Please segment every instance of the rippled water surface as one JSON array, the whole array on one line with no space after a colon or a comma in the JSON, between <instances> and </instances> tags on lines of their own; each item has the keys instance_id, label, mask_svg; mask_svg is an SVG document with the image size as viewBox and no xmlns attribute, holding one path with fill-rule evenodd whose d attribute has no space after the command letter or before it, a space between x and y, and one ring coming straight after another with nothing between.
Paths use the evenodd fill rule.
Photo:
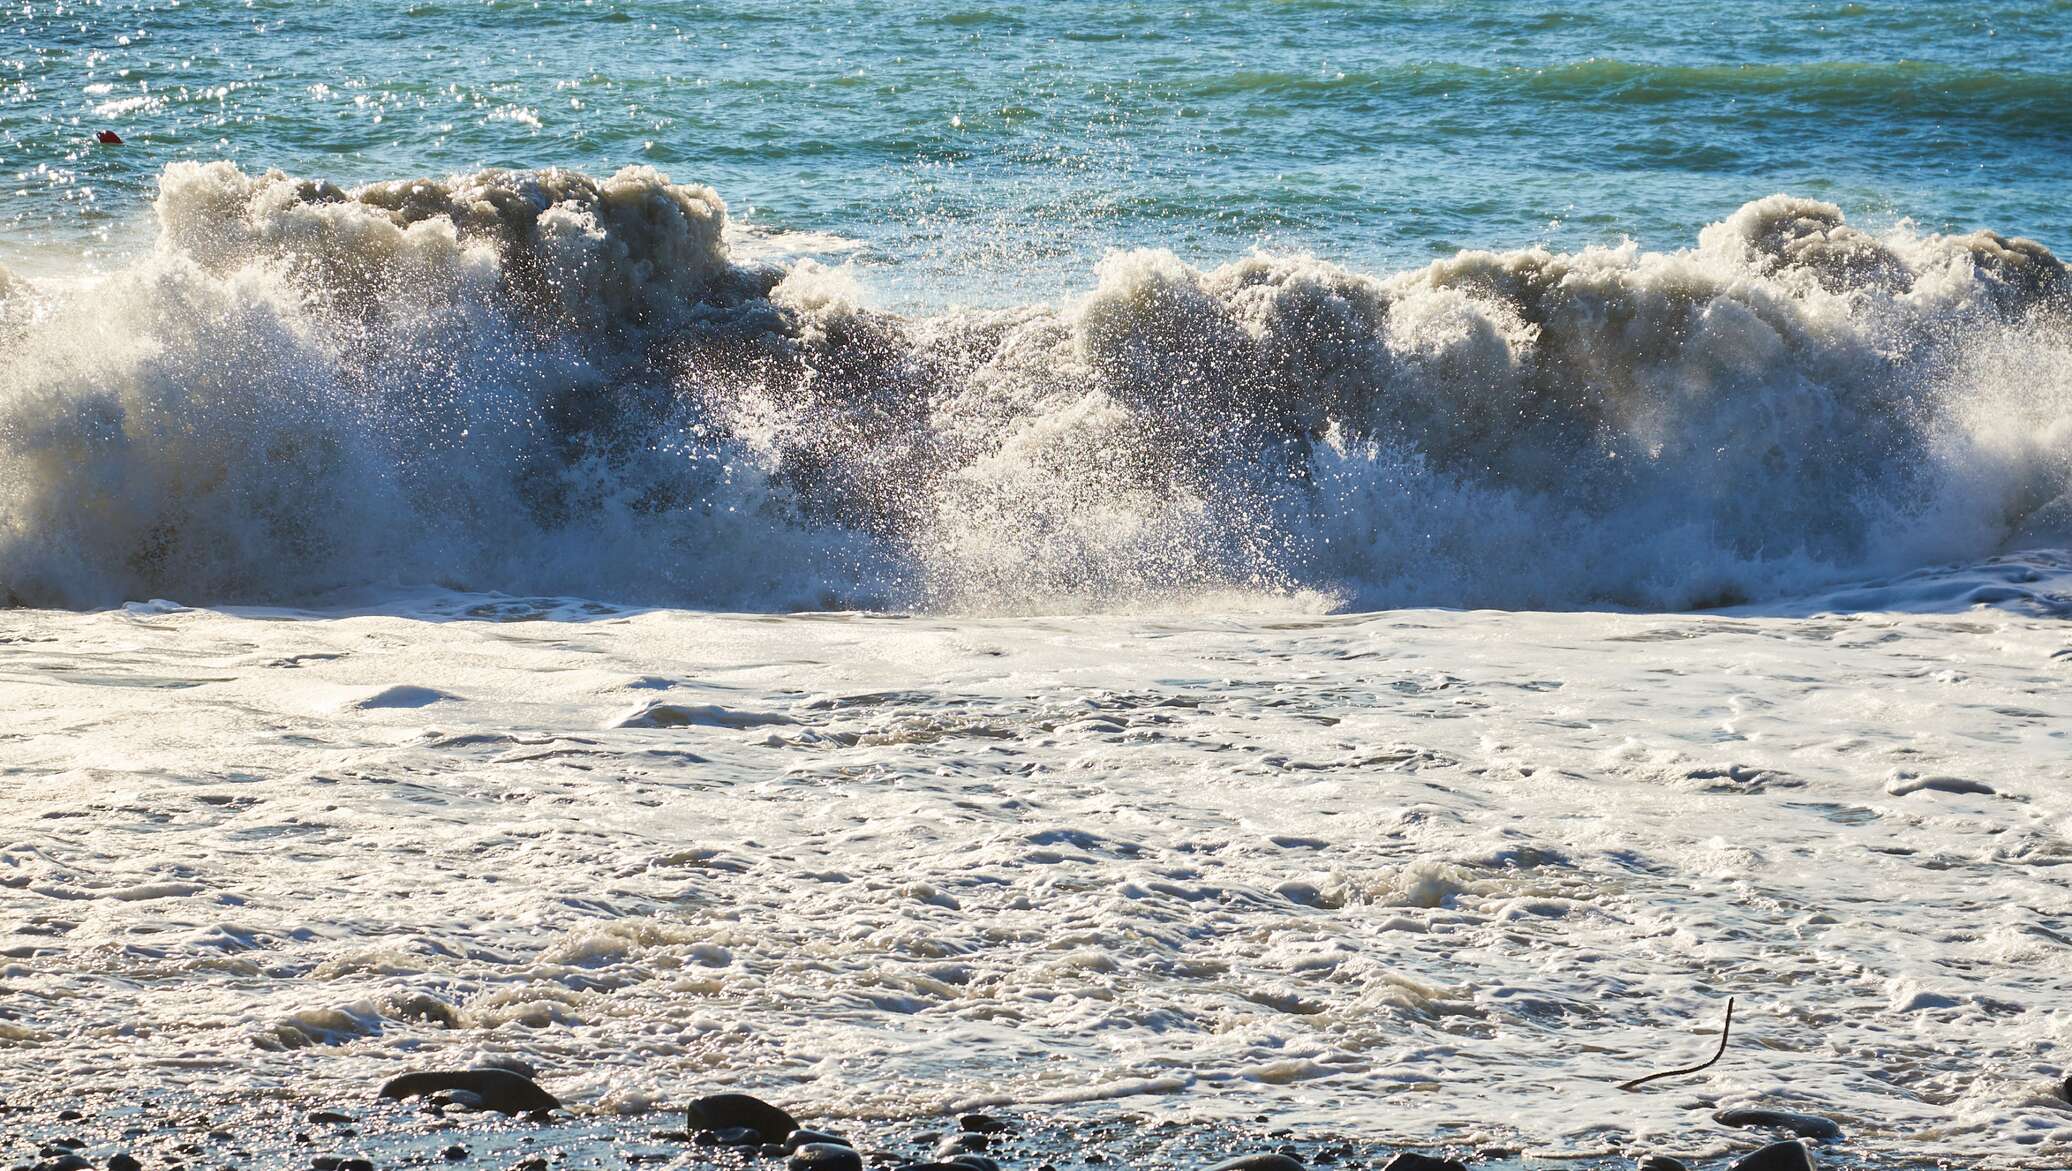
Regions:
<instances>
[{"instance_id":1,"label":"rippled water surface","mask_svg":"<svg viewBox=\"0 0 2072 1171\"><path fill-rule=\"evenodd\" d=\"M2072 11L2061 4L1909 5L1761 1L1724 7L1252 0L1217 4L889 2L708 4L641 2L309 4L109 2L13 5L0 19L0 215L11 254L53 239L121 242L166 160L223 158L349 182L498 166L568 165L604 173L636 161L721 188L751 223L865 242L870 259L901 266L895 298L1015 301L1069 286L1113 244L1170 245L1194 260L1221 260L1259 243L1389 268L1463 247L1617 241L1676 246L1747 199L1781 190L1828 199L1871 221L1910 217L1933 229L1989 226L2065 244L2065 194L2072 175ZM95 149L90 132L115 127L131 148Z\"/></svg>"}]
</instances>

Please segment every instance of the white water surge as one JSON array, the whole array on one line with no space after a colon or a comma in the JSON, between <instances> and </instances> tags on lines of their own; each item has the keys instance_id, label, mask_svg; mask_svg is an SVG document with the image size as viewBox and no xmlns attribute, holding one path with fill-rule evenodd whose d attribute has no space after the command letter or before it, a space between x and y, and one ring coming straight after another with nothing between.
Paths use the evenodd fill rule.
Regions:
<instances>
[{"instance_id":1,"label":"white water surge","mask_svg":"<svg viewBox=\"0 0 2072 1171\"><path fill-rule=\"evenodd\" d=\"M980 1103L1071 1103L1116 1096L1165 1119L1273 1118L1383 1139L1589 1153L1647 1144L1699 1155L1749 1140L1710 1121L1716 1107L1756 1103L1834 1117L1858 1155L2056 1168L2072 1155L2072 1109L2051 1087L2072 1063L2071 775L2072 340L2064 265L2020 239L1856 231L1829 205L1777 196L1749 204L1684 251L1472 252L1383 278L1306 257L1252 257L1205 272L1157 251L1113 255L1070 303L911 317L867 310L850 271L735 258L718 195L646 172L486 174L350 190L217 164L166 171L155 251L86 285L0 278L0 598L0 1039L0 1076L118 1099L154 1085L205 1103L355 1101L402 1069L516 1057L578 1109L627 1113L722 1086L767 1092L809 1116L894 1117ZM1727 995L1741 1004L1727 1057L1703 1074L1621 1095L1615 1082L1707 1055Z\"/></svg>"},{"instance_id":2,"label":"white water surge","mask_svg":"<svg viewBox=\"0 0 2072 1171\"><path fill-rule=\"evenodd\" d=\"M1211 590L1325 597L1350 608L1414 605L1680 608L1794 595L1832 582L2064 543L2072 529L2072 342L2065 266L2038 244L1994 235L1863 234L1830 205L1778 196L1749 204L1684 251L1472 252L1382 279L1309 258L1258 256L1204 272L1157 251L1111 255L1087 295L1065 305L907 317L863 310L845 271L735 263L718 195L638 168L601 181L566 172L499 173L341 188L218 164L171 166L162 180L156 252L85 288L62 293L15 282L0 306L0 589L22 604L102 605L144 597L275 604L348 588L422 585L754 609L856 605L1026 612L1169 605Z\"/></svg>"},{"instance_id":3,"label":"white water surge","mask_svg":"<svg viewBox=\"0 0 2072 1171\"><path fill-rule=\"evenodd\" d=\"M1967 1157L1971 1166L2058 1166L2072 1151L2072 1108L2052 1092L2072 1041L2062 976L2072 964L2072 792L2066 784L2072 667L2063 621L1961 600L2072 588L2072 563L2041 560L1917 578L1881 595L1950 598L1954 612L1811 617L1403 612L1388 615L1029 619L711 616L451 595L417 597L410 616L216 613L168 607L0 614L0 701L8 709L0 897L7 927L2 1060L79 1093L171 1087L205 1100L360 1101L383 1077L412 1068L516 1056L578 1109L633 1110L726 1085L763 1091L811 1116L898 1117L959 1106L1141 1095L1130 1106L1177 1119L1273 1118L1387 1140L1588 1152L1635 1144L1701 1154L1746 1139L1709 1122L1713 1107L1762 1103L1834 1117L1859 1155ZM1710 1053L1725 996L1740 998L1733 1046L1710 1071L1632 1095L1613 1083Z\"/></svg>"}]
</instances>

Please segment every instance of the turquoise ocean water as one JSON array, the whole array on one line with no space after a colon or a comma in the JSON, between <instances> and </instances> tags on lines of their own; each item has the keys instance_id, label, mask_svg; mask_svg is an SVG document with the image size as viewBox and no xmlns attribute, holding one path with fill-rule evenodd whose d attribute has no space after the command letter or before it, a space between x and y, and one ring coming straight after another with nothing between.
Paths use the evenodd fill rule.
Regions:
<instances>
[{"instance_id":1,"label":"turquoise ocean water","mask_svg":"<svg viewBox=\"0 0 2072 1171\"><path fill-rule=\"evenodd\" d=\"M345 183L502 167L570 166L601 174L635 162L720 189L738 220L765 230L832 234L852 259L893 270L873 286L888 301L1014 302L1083 286L1090 263L1113 246L1164 246L1199 264L1260 247L1306 251L1365 270L1392 270L1464 247L1575 246L1630 237L1649 248L1676 248L1747 200L1782 190L1835 202L1859 224L1910 218L1933 231L1990 227L2064 249L2072 165L2072 3L1883 4L1757 1L1727 5L1251 1L1194 4L913 0L899 3L431 2L413 4L110 0L11 5L0 19L0 260L27 269L42 250L126 249L165 162L222 158ZM130 144L112 151L90 141L104 127Z\"/></svg>"}]
</instances>

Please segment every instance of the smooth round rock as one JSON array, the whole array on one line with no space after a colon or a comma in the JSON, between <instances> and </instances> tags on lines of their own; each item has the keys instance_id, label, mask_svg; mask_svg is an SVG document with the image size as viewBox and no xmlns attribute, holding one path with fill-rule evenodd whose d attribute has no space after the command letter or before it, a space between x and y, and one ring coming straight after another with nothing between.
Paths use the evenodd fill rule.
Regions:
<instances>
[{"instance_id":1,"label":"smooth round rock","mask_svg":"<svg viewBox=\"0 0 2072 1171\"><path fill-rule=\"evenodd\" d=\"M1685 1163L1673 1157L1657 1154L1651 1154L1642 1158L1637 1165L1637 1171L1689 1171Z\"/></svg>"},{"instance_id":2,"label":"smooth round rock","mask_svg":"<svg viewBox=\"0 0 2072 1171\"><path fill-rule=\"evenodd\" d=\"M1786 1140L1763 1147L1739 1159L1730 1166L1729 1171L1817 1171L1817 1165L1805 1145L1796 1141Z\"/></svg>"},{"instance_id":3,"label":"smooth round rock","mask_svg":"<svg viewBox=\"0 0 2072 1171\"><path fill-rule=\"evenodd\" d=\"M106 1165L107 1171L141 1171L141 1163L127 1152L118 1152L107 1160Z\"/></svg>"},{"instance_id":4,"label":"smooth round rock","mask_svg":"<svg viewBox=\"0 0 2072 1171\"><path fill-rule=\"evenodd\" d=\"M1413 1152L1399 1152L1383 1167L1382 1171L1466 1171L1465 1165L1454 1160L1436 1158Z\"/></svg>"},{"instance_id":5,"label":"smooth round rock","mask_svg":"<svg viewBox=\"0 0 2072 1171\"><path fill-rule=\"evenodd\" d=\"M790 1171L863 1171L863 1162L859 1152L846 1144L823 1142L810 1142L798 1146L790 1155L787 1165Z\"/></svg>"},{"instance_id":6,"label":"smooth round rock","mask_svg":"<svg viewBox=\"0 0 2072 1171\"><path fill-rule=\"evenodd\" d=\"M961 1130L968 1133L985 1134L999 1133L1012 1129L1011 1123L997 1117L979 1113L961 1115L957 1120Z\"/></svg>"},{"instance_id":7,"label":"smooth round rock","mask_svg":"<svg viewBox=\"0 0 2072 1171\"><path fill-rule=\"evenodd\" d=\"M762 1141L761 1133L751 1127L731 1126L706 1132L718 1145L730 1147L745 1147L760 1146Z\"/></svg>"},{"instance_id":8,"label":"smooth round rock","mask_svg":"<svg viewBox=\"0 0 2072 1171\"><path fill-rule=\"evenodd\" d=\"M1266 1153L1234 1157L1212 1166L1208 1171L1305 1171L1302 1163L1286 1155L1275 1153Z\"/></svg>"},{"instance_id":9,"label":"smooth round rock","mask_svg":"<svg viewBox=\"0 0 2072 1171\"><path fill-rule=\"evenodd\" d=\"M1825 1117L1788 1111L1757 1108L1736 1108L1716 1112L1713 1117L1715 1121L1727 1126L1773 1128L1787 1130L1802 1137L1825 1140L1842 1138L1843 1133L1839 1125Z\"/></svg>"},{"instance_id":10,"label":"smooth round rock","mask_svg":"<svg viewBox=\"0 0 2072 1171\"><path fill-rule=\"evenodd\" d=\"M695 1131L721 1131L745 1127L756 1132L760 1141L780 1145L791 1133L799 1129L796 1120L784 1110L751 1095L739 1093L723 1093L696 1099L687 1108L689 1128Z\"/></svg>"},{"instance_id":11,"label":"smooth round rock","mask_svg":"<svg viewBox=\"0 0 2072 1171\"><path fill-rule=\"evenodd\" d=\"M797 1129L787 1136L781 1145L787 1155L801 1146L811 1143L822 1143L854 1148L853 1144L843 1137L831 1133L808 1129Z\"/></svg>"},{"instance_id":12,"label":"smooth round rock","mask_svg":"<svg viewBox=\"0 0 2072 1171\"><path fill-rule=\"evenodd\" d=\"M1001 1171L1000 1164L988 1156L972 1153L957 1154L948 1161L952 1164L968 1168L972 1171Z\"/></svg>"},{"instance_id":13,"label":"smooth round rock","mask_svg":"<svg viewBox=\"0 0 2072 1171\"><path fill-rule=\"evenodd\" d=\"M935 1158L946 1160L960 1154L984 1153L990 1146L990 1138L984 1133L959 1133L944 1137L934 1149Z\"/></svg>"},{"instance_id":14,"label":"smooth round rock","mask_svg":"<svg viewBox=\"0 0 2072 1171\"><path fill-rule=\"evenodd\" d=\"M508 1070L495 1068L478 1068L468 1070L436 1071L408 1074L388 1080L378 1091L381 1098L399 1099L444 1093L470 1095L480 1102L481 1108L510 1115L560 1110L561 1103L529 1078Z\"/></svg>"}]
</instances>

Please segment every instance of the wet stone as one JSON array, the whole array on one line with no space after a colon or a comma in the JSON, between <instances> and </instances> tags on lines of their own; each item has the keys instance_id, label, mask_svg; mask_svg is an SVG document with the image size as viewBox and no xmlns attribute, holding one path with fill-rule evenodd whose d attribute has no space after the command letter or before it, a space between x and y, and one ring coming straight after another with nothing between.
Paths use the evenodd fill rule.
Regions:
<instances>
[{"instance_id":1,"label":"wet stone","mask_svg":"<svg viewBox=\"0 0 2072 1171\"><path fill-rule=\"evenodd\" d=\"M469 1153L467 1148L462 1145L456 1144L445 1149L442 1156L448 1161L457 1162L466 1159Z\"/></svg>"},{"instance_id":2,"label":"wet stone","mask_svg":"<svg viewBox=\"0 0 2072 1171\"><path fill-rule=\"evenodd\" d=\"M810 1142L799 1145L791 1154L787 1165L790 1171L863 1171L863 1161L858 1152L848 1145L826 1142Z\"/></svg>"},{"instance_id":3,"label":"wet stone","mask_svg":"<svg viewBox=\"0 0 2072 1171\"><path fill-rule=\"evenodd\" d=\"M742 1129L755 1131L757 1141L780 1145L794 1131L799 1129L796 1120L784 1110L750 1095L738 1093L725 1093L696 1099L686 1108L689 1129L715 1132Z\"/></svg>"},{"instance_id":4,"label":"wet stone","mask_svg":"<svg viewBox=\"0 0 2072 1171\"><path fill-rule=\"evenodd\" d=\"M107 1171L141 1171L141 1163L127 1152L118 1152L107 1160L106 1165Z\"/></svg>"},{"instance_id":5,"label":"wet stone","mask_svg":"<svg viewBox=\"0 0 2072 1171\"><path fill-rule=\"evenodd\" d=\"M1757 1127L1787 1130L1802 1137L1818 1139L1836 1139L1842 1137L1843 1132L1838 1124L1824 1117L1787 1111L1756 1108L1738 1108L1719 1111L1713 1115L1714 1120L1723 1125L1741 1127Z\"/></svg>"},{"instance_id":6,"label":"wet stone","mask_svg":"<svg viewBox=\"0 0 2072 1171\"><path fill-rule=\"evenodd\" d=\"M1234 1157L1214 1165L1208 1171L1303 1171L1303 1164L1287 1155L1278 1153L1267 1153Z\"/></svg>"},{"instance_id":7,"label":"wet stone","mask_svg":"<svg viewBox=\"0 0 2072 1171\"><path fill-rule=\"evenodd\" d=\"M960 1154L983 1153L990 1148L990 1140L987 1135L980 1133L960 1133L943 1138L936 1147L934 1153L937 1158L947 1160Z\"/></svg>"},{"instance_id":8,"label":"wet stone","mask_svg":"<svg viewBox=\"0 0 2072 1171\"><path fill-rule=\"evenodd\" d=\"M1011 1123L997 1117L980 1113L964 1114L958 1118L958 1125L963 1132L978 1134L995 1134L1011 1129Z\"/></svg>"},{"instance_id":9,"label":"wet stone","mask_svg":"<svg viewBox=\"0 0 2072 1171\"><path fill-rule=\"evenodd\" d=\"M1384 1165L1382 1171L1466 1171L1465 1165L1455 1160L1437 1158L1413 1152L1399 1152Z\"/></svg>"},{"instance_id":10,"label":"wet stone","mask_svg":"<svg viewBox=\"0 0 2072 1171\"><path fill-rule=\"evenodd\" d=\"M1811 1154L1801 1142L1786 1140L1763 1147L1739 1159L1730 1166L1729 1171L1817 1171L1817 1166Z\"/></svg>"},{"instance_id":11,"label":"wet stone","mask_svg":"<svg viewBox=\"0 0 2072 1171\"><path fill-rule=\"evenodd\" d=\"M458 1103L465 1096L481 1108L505 1114L513 1114L554 1111L562 1108L558 1100L527 1077L507 1069L480 1068L465 1070L429 1071L404 1075L387 1081L379 1090L380 1097L394 1099L438 1095Z\"/></svg>"},{"instance_id":12,"label":"wet stone","mask_svg":"<svg viewBox=\"0 0 2072 1171\"><path fill-rule=\"evenodd\" d=\"M1687 1167L1682 1161L1666 1155L1650 1154L1639 1160L1635 1171L1688 1171Z\"/></svg>"},{"instance_id":13,"label":"wet stone","mask_svg":"<svg viewBox=\"0 0 2072 1171\"><path fill-rule=\"evenodd\" d=\"M786 1137L782 1144L784 1153L790 1154L806 1144L830 1144L847 1147L854 1147L848 1140L832 1133L807 1129L797 1129Z\"/></svg>"},{"instance_id":14,"label":"wet stone","mask_svg":"<svg viewBox=\"0 0 2072 1171\"><path fill-rule=\"evenodd\" d=\"M332 1124L349 1123L353 1121L352 1117L339 1111L324 1109L312 1111L305 1116L308 1122L322 1124Z\"/></svg>"}]
</instances>

